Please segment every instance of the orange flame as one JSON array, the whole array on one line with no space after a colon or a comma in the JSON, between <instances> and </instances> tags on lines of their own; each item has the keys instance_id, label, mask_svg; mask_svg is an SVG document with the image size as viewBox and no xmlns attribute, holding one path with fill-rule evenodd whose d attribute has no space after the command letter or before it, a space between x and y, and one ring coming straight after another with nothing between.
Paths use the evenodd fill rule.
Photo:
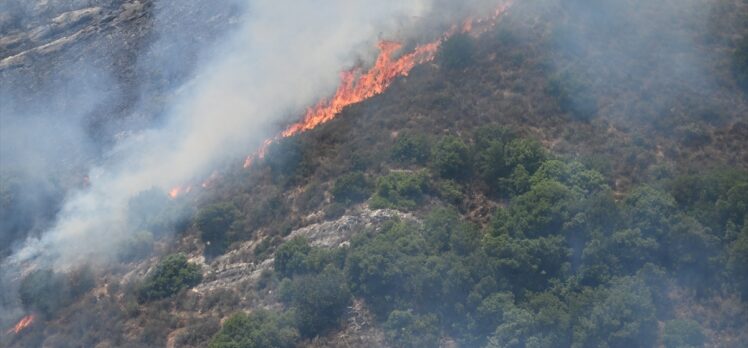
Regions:
<instances>
[{"instance_id":1,"label":"orange flame","mask_svg":"<svg viewBox=\"0 0 748 348\"><path fill-rule=\"evenodd\" d=\"M183 194L190 193L193 187L194 186L190 185L185 187L180 186L176 186L171 189L168 193L168 194L171 199L175 199L179 197L179 196Z\"/></svg>"},{"instance_id":2,"label":"orange flame","mask_svg":"<svg viewBox=\"0 0 748 348\"><path fill-rule=\"evenodd\" d=\"M29 327L33 323L35 318L34 315L29 315L24 317L16 324L16 325L7 332L8 334L12 333L17 334Z\"/></svg>"},{"instance_id":3,"label":"orange flame","mask_svg":"<svg viewBox=\"0 0 748 348\"><path fill-rule=\"evenodd\" d=\"M263 159L268 148L273 142L281 138L289 137L314 128L333 119L347 106L358 103L384 92L397 77L407 76L414 67L434 60L436 53L444 41L459 31L472 33L479 35L487 31L496 24L499 18L511 5L511 1L507 1L497 9L491 17L478 19L467 19L460 28L455 26L435 41L417 47L412 51L397 58L393 58L402 48L402 43L391 41L380 41L378 45L380 52L374 64L368 71L362 72L358 67L341 73L341 84L331 99L321 101L313 107L308 109L302 120L290 125L277 136L266 140L255 153L247 157L244 163L244 168L250 168L255 159Z\"/></svg>"}]
</instances>

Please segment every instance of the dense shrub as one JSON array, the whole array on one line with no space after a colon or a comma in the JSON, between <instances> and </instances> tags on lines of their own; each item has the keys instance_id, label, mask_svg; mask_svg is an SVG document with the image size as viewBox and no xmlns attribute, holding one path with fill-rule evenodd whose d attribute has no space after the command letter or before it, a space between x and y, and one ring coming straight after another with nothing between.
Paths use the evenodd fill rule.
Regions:
<instances>
[{"instance_id":1,"label":"dense shrub","mask_svg":"<svg viewBox=\"0 0 748 348\"><path fill-rule=\"evenodd\" d=\"M397 347L409 348L424 347L434 347L438 346L439 336L438 318L434 315L426 315L420 316L409 311L395 310L390 313L384 324L387 339Z\"/></svg>"},{"instance_id":2,"label":"dense shrub","mask_svg":"<svg viewBox=\"0 0 748 348\"><path fill-rule=\"evenodd\" d=\"M436 173L441 176L446 178L457 179L466 177L470 172L469 152L468 148L460 138L453 136L446 136L439 141L435 146L433 153L433 165Z\"/></svg>"},{"instance_id":3,"label":"dense shrub","mask_svg":"<svg viewBox=\"0 0 748 348\"><path fill-rule=\"evenodd\" d=\"M430 158L431 154L431 150L429 142L425 136L417 134L404 133L399 135L395 141L392 149L391 156L397 162L405 164L425 164Z\"/></svg>"},{"instance_id":4,"label":"dense shrub","mask_svg":"<svg viewBox=\"0 0 748 348\"><path fill-rule=\"evenodd\" d=\"M235 207L229 203L218 203L204 207L198 212L195 223L200 232L201 239L206 243L206 253L210 255L220 254L224 251L228 244L227 235L231 227L235 220L238 213Z\"/></svg>"},{"instance_id":5,"label":"dense shrub","mask_svg":"<svg viewBox=\"0 0 748 348\"><path fill-rule=\"evenodd\" d=\"M692 320L672 320L665 323L665 326L663 336L663 343L666 348L692 348L703 347L706 342L706 337L700 325L696 322Z\"/></svg>"},{"instance_id":6,"label":"dense shrub","mask_svg":"<svg viewBox=\"0 0 748 348\"><path fill-rule=\"evenodd\" d=\"M290 277L296 274L300 274L308 271L307 258L312 249L307 240L301 237L297 237L285 243L279 247L275 254L274 263L274 270L282 277Z\"/></svg>"},{"instance_id":7,"label":"dense shrub","mask_svg":"<svg viewBox=\"0 0 748 348\"><path fill-rule=\"evenodd\" d=\"M264 310L257 310L248 315L243 313L239 313L234 315L226 321L221 329L212 340L209 345L210 348L261 348L266 347L289 348L294 347L299 335L297 330L293 327L292 322L286 315L278 314Z\"/></svg>"},{"instance_id":8,"label":"dense shrub","mask_svg":"<svg viewBox=\"0 0 748 348\"><path fill-rule=\"evenodd\" d=\"M289 305L297 327L303 337L312 337L323 334L329 330L337 327L351 299L351 294L348 288L344 273L331 264L318 274L301 276L297 277L290 282L285 282L282 291Z\"/></svg>"},{"instance_id":9,"label":"dense shrub","mask_svg":"<svg viewBox=\"0 0 748 348\"><path fill-rule=\"evenodd\" d=\"M428 188L428 178L425 172L420 171L418 172L392 172L385 176L378 178L375 189L374 194L371 199L370 204L371 208L376 209L388 208L405 209L414 209L421 201Z\"/></svg>"},{"instance_id":10,"label":"dense shrub","mask_svg":"<svg viewBox=\"0 0 748 348\"><path fill-rule=\"evenodd\" d=\"M540 166L547 157L546 152L538 142L530 139L516 139L507 143L505 150L505 161L510 168L514 168L521 165L532 175Z\"/></svg>"},{"instance_id":11,"label":"dense shrub","mask_svg":"<svg viewBox=\"0 0 748 348\"><path fill-rule=\"evenodd\" d=\"M371 186L365 176L362 172L353 172L351 173L345 174L337 178L332 188L332 195L337 202L349 204L352 203L357 203L362 201L368 199L371 194Z\"/></svg>"},{"instance_id":12,"label":"dense shrub","mask_svg":"<svg viewBox=\"0 0 748 348\"><path fill-rule=\"evenodd\" d=\"M173 295L182 290L190 288L198 284L202 281L202 274L199 266L188 262L187 257L183 254L173 254L165 257L147 277L138 290L138 301L143 302L165 298Z\"/></svg>"}]
</instances>

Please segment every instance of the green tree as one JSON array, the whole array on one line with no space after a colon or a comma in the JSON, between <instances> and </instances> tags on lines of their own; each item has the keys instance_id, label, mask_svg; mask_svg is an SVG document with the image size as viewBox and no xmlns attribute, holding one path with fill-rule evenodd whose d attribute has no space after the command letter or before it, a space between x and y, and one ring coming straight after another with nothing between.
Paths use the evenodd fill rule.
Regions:
<instances>
[{"instance_id":1,"label":"green tree","mask_svg":"<svg viewBox=\"0 0 748 348\"><path fill-rule=\"evenodd\" d=\"M196 217L195 223L200 232L201 239L206 243L206 253L211 255L222 253L228 245L227 235L238 214L237 209L230 203L218 203L209 205L201 209Z\"/></svg>"},{"instance_id":2,"label":"green tree","mask_svg":"<svg viewBox=\"0 0 748 348\"><path fill-rule=\"evenodd\" d=\"M514 139L507 144L505 150L505 159L509 168L514 168L519 165L522 165L532 175L540 166L546 158L546 152L538 142L530 139Z\"/></svg>"},{"instance_id":3,"label":"green tree","mask_svg":"<svg viewBox=\"0 0 748 348\"><path fill-rule=\"evenodd\" d=\"M181 253L166 256L146 278L138 290L138 301L143 302L165 298L173 295L182 290L191 288L198 284L202 281L202 274L199 265L188 262L187 257Z\"/></svg>"},{"instance_id":4,"label":"green tree","mask_svg":"<svg viewBox=\"0 0 748 348\"><path fill-rule=\"evenodd\" d=\"M748 225L745 225L740 234L736 240L729 245L728 253L727 268L734 280L733 284L742 294L744 298L748 298Z\"/></svg>"},{"instance_id":5,"label":"green tree","mask_svg":"<svg viewBox=\"0 0 748 348\"><path fill-rule=\"evenodd\" d=\"M434 315L418 315L409 310L408 311L400 310L394 310L388 316L384 326L386 335L389 341L393 343L396 347L410 348L423 347L434 347L438 346L439 336L438 318Z\"/></svg>"},{"instance_id":6,"label":"green tree","mask_svg":"<svg viewBox=\"0 0 748 348\"><path fill-rule=\"evenodd\" d=\"M347 204L360 202L368 198L371 194L371 186L365 176L362 172L353 172L351 173L345 174L336 179L331 192L335 200L338 202Z\"/></svg>"},{"instance_id":7,"label":"green tree","mask_svg":"<svg viewBox=\"0 0 748 348\"><path fill-rule=\"evenodd\" d=\"M706 337L700 325L696 322L692 320L671 320L666 322L663 335L663 343L666 348L695 348L704 347L706 341Z\"/></svg>"},{"instance_id":8,"label":"green tree","mask_svg":"<svg viewBox=\"0 0 748 348\"><path fill-rule=\"evenodd\" d=\"M323 334L339 325L340 319L351 300L351 294L348 288L344 273L335 266L329 265L320 273L316 275L306 275L297 277L290 283L285 283L292 288L284 290L290 300L290 306L295 317L296 324L302 336L307 337L312 337Z\"/></svg>"},{"instance_id":9,"label":"green tree","mask_svg":"<svg viewBox=\"0 0 748 348\"><path fill-rule=\"evenodd\" d=\"M657 334L657 321L655 315L655 308L650 290L641 279L634 277L615 278L611 283L610 287L598 289L596 294L592 294L593 304L589 313L579 318L574 330L574 341L571 347L585 347L598 346L614 348L639 347L648 347L654 345Z\"/></svg>"},{"instance_id":10,"label":"green tree","mask_svg":"<svg viewBox=\"0 0 748 348\"><path fill-rule=\"evenodd\" d=\"M395 141L392 149L391 156L395 161L405 164L425 164L431 157L431 146L427 138L420 134L403 133L399 135Z\"/></svg>"},{"instance_id":11,"label":"green tree","mask_svg":"<svg viewBox=\"0 0 748 348\"><path fill-rule=\"evenodd\" d=\"M274 267L276 272L282 277L290 277L296 274L301 274L307 272L309 268L307 262L307 258L312 250L312 248L309 244L308 240L302 237L296 237L285 243L279 247L275 254L274 261Z\"/></svg>"},{"instance_id":12,"label":"green tree","mask_svg":"<svg viewBox=\"0 0 748 348\"><path fill-rule=\"evenodd\" d=\"M460 138L453 136L444 136L436 145L433 152L433 163L436 173L445 178L457 179L466 177L469 172L469 155L467 146Z\"/></svg>"},{"instance_id":13,"label":"green tree","mask_svg":"<svg viewBox=\"0 0 748 348\"><path fill-rule=\"evenodd\" d=\"M210 348L256 348L273 347L282 348L286 347L290 348L294 346L299 337L299 333L293 326L291 322L286 315L281 315L264 310L258 310L248 315L244 313L237 313L230 317L223 325L220 331L214 336L209 345Z\"/></svg>"},{"instance_id":14,"label":"green tree","mask_svg":"<svg viewBox=\"0 0 748 348\"><path fill-rule=\"evenodd\" d=\"M392 172L385 176L378 178L374 192L370 202L370 207L374 209L390 208L405 209L414 209L421 202L428 187L428 180L427 175L422 171L417 172Z\"/></svg>"}]
</instances>

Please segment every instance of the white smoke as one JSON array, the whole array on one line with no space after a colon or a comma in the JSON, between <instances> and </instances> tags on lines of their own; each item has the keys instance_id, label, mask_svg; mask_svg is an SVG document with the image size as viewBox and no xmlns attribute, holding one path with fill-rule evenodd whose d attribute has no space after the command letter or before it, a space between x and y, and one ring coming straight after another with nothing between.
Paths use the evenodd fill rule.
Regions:
<instances>
[{"instance_id":1,"label":"white smoke","mask_svg":"<svg viewBox=\"0 0 748 348\"><path fill-rule=\"evenodd\" d=\"M119 141L103 162L89 171L90 186L84 190L69 194L52 228L38 238L29 239L9 260L16 264L32 261L37 264L61 268L85 262L109 260L121 242L131 233L126 224L127 202L136 194L154 187L165 190L207 173L227 158L239 160L268 135L273 125L292 114L301 114L304 108L332 91L338 82L339 71L350 66L365 49L368 56L381 33L396 32L399 23L421 16L429 9L428 1L387 1L373 2L360 0L308 1L252 1L246 5L246 13L239 28L223 43L215 46L202 62L195 75L171 101L165 122L160 126L135 133Z\"/></svg>"}]
</instances>

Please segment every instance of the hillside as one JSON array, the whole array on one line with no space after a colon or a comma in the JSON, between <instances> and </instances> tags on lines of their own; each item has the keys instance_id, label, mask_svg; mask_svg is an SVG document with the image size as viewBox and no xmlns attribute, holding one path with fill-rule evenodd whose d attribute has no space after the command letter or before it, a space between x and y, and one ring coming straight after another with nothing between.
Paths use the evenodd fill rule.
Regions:
<instances>
[{"instance_id":1,"label":"hillside","mask_svg":"<svg viewBox=\"0 0 748 348\"><path fill-rule=\"evenodd\" d=\"M125 232L108 262L33 268L3 276L2 308L13 308L0 322L8 327L32 314L30 326L0 336L0 343L13 347L741 347L748 338L748 4L740 0L664 1L516 0L492 27L447 36L433 59L394 79L383 93L346 107L330 121L273 142L246 169L240 156L219 161L203 187L173 192L158 186L134 194L127 202ZM241 20L230 1L205 13L205 7L114 1L58 10L68 22L38 42L20 28L39 27L39 23L15 23L0 17L1 59L2 99L28 98L28 105L44 102L57 83L84 68L67 64L84 56L108 57L92 64L116 73L112 103L96 104L81 115L92 143L74 150L82 154L60 157L60 178L43 181L51 190L28 191L38 180L13 173L26 161L3 158L2 219L3 254L9 261L27 236L42 236L62 210L69 187L87 188L79 179L91 163L107 163L121 136L164 122L160 118L201 59L197 51ZM199 37L191 44L169 47L154 45L156 11L197 19ZM168 72L169 63L143 65L125 57L150 51L141 60L184 57ZM424 43L422 34L404 40L401 56ZM72 43L41 53L38 47L65 37ZM49 109L78 110L83 107L60 100L49 103ZM27 200L39 200L46 210L26 212ZM278 132L297 119L286 117L273 125ZM249 156L253 149L226 150Z\"/></svg>"}]
</instances>

